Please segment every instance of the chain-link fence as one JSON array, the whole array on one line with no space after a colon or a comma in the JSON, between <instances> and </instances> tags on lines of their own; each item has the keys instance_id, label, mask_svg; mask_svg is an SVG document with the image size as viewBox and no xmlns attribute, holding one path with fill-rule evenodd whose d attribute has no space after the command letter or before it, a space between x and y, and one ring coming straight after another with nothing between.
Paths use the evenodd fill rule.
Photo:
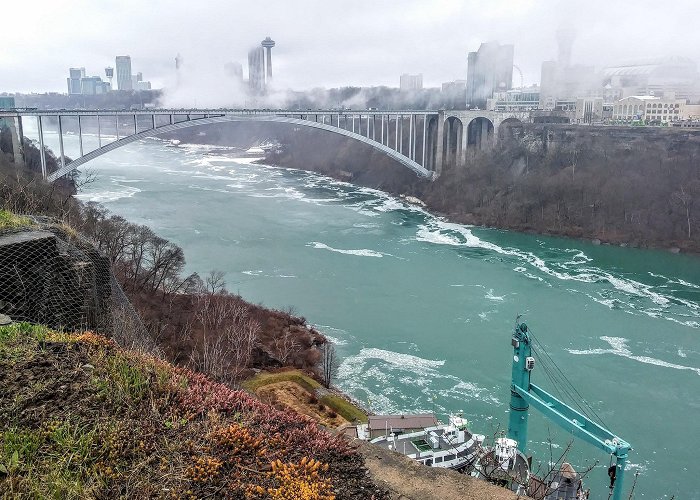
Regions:
<instances>
[{"instance_id":1,"label":"chain-link fence","mask_svg":"<svg viewBox=\"0 0 700 500\"><path fill-rule=\"evenodd\" d=\"M24 321L46 325L54 329L66 331L81 331L92 330L112 337L119 345L144 351L153 352L155 348L153 341L113 274L109 260L104 256L87 240L71 228L52 219L43 217L23 217L17 224L0 229L0 313L8 316L14 321Z\"/></svg>"}]
</instances>

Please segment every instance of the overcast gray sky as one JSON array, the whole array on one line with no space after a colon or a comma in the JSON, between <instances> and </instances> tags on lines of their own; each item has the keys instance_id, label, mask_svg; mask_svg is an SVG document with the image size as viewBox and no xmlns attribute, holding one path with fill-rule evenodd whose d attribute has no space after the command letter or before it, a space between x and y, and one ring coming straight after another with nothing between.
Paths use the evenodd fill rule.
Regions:
<instances>
[{"instance_id":1,"label":"overcast gray sky","mask_svg":"<svg viewBox=\"0 0 700 500\"><path fill-rule=\"evenodd\" d=\"M540 63L556 56L555 30L568 25L578 32L573 51L573 62L600 65L638 57L677 55L700 59L700 0L573 0L569 1L545 0L407 0L395 1L269 0L265 1L207 0L52 0L6 0L1 7L0 91L65 91L68 67L85 67L88 74L104 76L104 66L114 66L114 55L130 54L134 73L140 71L158 87L171 85L174 80L174 57L181 52L189 73L198 74L201 85L225 78L222 66L229 61L240 61L247 76L247 50L269 34L277 43L272 55L276 87L307 89L317 86L372 85L398 86L400 73L423 73L426 87L466 77L467 52L477 49L482 41L496 40L515 45L515 63L522 68L526 84L538 82Z\"/></svg>"}]
</instances>

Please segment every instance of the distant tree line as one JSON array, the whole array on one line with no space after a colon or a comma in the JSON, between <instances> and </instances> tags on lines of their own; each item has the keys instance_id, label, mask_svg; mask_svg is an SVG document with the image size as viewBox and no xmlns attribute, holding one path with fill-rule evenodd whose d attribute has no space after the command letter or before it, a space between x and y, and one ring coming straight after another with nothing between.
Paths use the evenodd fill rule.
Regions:
<instances>
[{"instance_id":1,"label":"distant tree line","mask_svg":"<svg viewBox=\"0 0 700 500\"><path fill-rule=\"evenodd\" d=\"M399 194L410 194L420 198L433 210L459 222L525 231L592 239L633 246L677 247L685 251L700 253L700 134L671 130L631 130L627 128L550 125L526 125L516 137L505 137L486 151L469 151L465 161L445 165L441 176L434 182L420 180L404 167L371 147L333 134L326 134L319 141L319 131L300 129L293 133L279 132L284 148L268 160L282 166L312 170L346 179L349 174L355 183Z\"/></svg>"}]
</instances>

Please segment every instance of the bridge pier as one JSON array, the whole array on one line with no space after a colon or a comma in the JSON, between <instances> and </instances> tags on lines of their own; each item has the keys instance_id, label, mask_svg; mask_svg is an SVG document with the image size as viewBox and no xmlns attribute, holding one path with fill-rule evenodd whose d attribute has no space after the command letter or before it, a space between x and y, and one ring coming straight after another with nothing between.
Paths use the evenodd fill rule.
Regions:
<instances>
[{"instance_id":1,"label":"bridge pier","mask_svg":"<svg viewBox=\"0 0 700 500\"><path fill-rule=\"evenodd\" d=\"M462 129L461 139L461 143L462 147L460 152L461 154L459 160L464 164L466 164L468 151L468 138L469 124L463 124Z\"/></svg>"},{"instance_id":2,"label":"bridge pier","mask_svg":"<svg viewBox=\"0 0 700 500\"><path fill-rule=\"evenodd\" d=\"M42 177L45 181L47 177L47 169L44 142L42 117L37 115L37 128L39 136L40 156L42 173Z\"/></svg>"},{"instance_id":3,"label":"bridge pier","mask_svg":"<svg viewBox=\"0 0 700 500\"><path fill-rule=\"evenodd\" d=\"M444 150L443 139L445 127L445 111L439 111L437 121L437 135L436 139L437 143L436 153L434 163L434 174L436 177L441 175L444 163Z\"/></svg>"},{"instance_id":4,"label":"bridge pier","mask_svg":"<svg viewBox=\"0 0 700 500\"><path fill-rule=\"evenodd\" d=\"M63 140L62 125L62 117L60 114L58 117L58 129L59 143L60 153L61 169L64 169L66 165L65 160L64 144Z\"/></svg>"}]
</instances>

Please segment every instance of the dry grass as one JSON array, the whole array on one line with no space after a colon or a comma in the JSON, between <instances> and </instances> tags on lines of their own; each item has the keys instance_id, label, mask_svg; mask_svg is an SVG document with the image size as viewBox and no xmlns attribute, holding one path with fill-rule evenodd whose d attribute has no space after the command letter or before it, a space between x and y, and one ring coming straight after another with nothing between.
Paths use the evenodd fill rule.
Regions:
<instances>
[{"instance_id":1,"label":"dry grass","mask_svg":"<svg viewBox=\"0 0 700 500\"><path fill-rule=\"evenodd\" d=\"M32 226L33 224L29 218L16 215L6 210L0 210L0 229L12 229L22 227Z\"/></svg>"},{"instance_id":2,"label":"dry grass","mask_svg":"<svg viewBox=\"0 0 700 500\"><path fill-rule=\"evenodd\" d=\"M369 490L376 499L386 498L365 475L362 460L343 439L324 432L312 419L294 412L281 411L197 373L171 365L161 360L117 347L112 341L93 333L61 333L25 323L0 328L0 498L245 498L249 499L278 498L308 500L364 500Z\"/></svg>"}]
</instances>

